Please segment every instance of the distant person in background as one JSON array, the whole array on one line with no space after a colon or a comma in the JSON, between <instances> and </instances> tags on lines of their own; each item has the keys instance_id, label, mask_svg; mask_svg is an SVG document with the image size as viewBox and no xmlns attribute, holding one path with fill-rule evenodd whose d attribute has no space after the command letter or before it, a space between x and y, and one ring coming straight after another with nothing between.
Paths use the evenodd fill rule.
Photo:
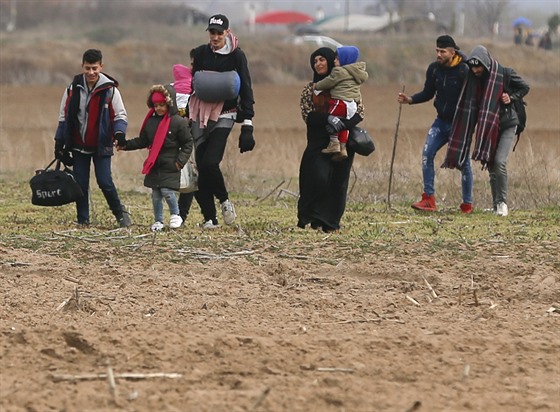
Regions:
<instances>
[{"instance_id":1,"label":"distant person in background","mask_svg":"<svg viewBox=\"0 0 560 412\"><path fill-rule=\"evenodd\" d=\"M489 171L494 213L499 216L507 216L509 212L507 202L508 186L507 161L512 149L519 119L511 101L524 97L529 91L529 85L511 68L504 67L492 58L484 46L479 45L473 49L467 60L470 70L458 102L457 111L454 119L444 167L461 169L468 161L472 137L476 130L472 159L481 162Z\"/></svg>"},{"instance_id":2,"label":"distant person in background","mask_svg":"<svg viewBox=\"0 0 560 412\"><path fill-rule=\"evenodd\" d=\"M329 102L329 123L326 127L330 137L329 145L321 153L332 154L332 159L336 161L342 160L348 157L346 147L348 141L349 131L344 129L344 125L339 118L346 119L350 119L356 114L358 102L362 101L360 87L368 78L365 62L358 62L359 54L359 49L353 46L343 46L336 49L335 66L329 76L314 84L315 90L329 90L331 98Z\"/></svg>"},{"instance_id":3,"label":"distant person in background","mask_svg":"<svg viewBox=\"0 0 560 412\"><path fill-rule=\"evenodd\" d=\"M523 26L516 26L514 29L514 43L517 45L522 45L524 42L524 31L522 27Z\"/></svg>"},{"instance_id":4,"label":"distant person in background","mask_svg":"<svg viewBox=\"0 0 560 412\"><path fill-rule=\"evenodd\" d=\"M196 90L190 99L189 108L193 136L195 140L195 156L199 173L198 190L194 194L200 206L204 218L203 229L213 229L219 227L214 197L219 201L223 219L226 225L233 225L237 215L228 193L220 166L226 147L228 137L235 123L242 123L238 146L241 153L253 150L255 143L253 132L254 100L251 78L245 53L238 47L238 40L229 27L229 19L220 13L209 17L207 29L210 42L197 47L194 52L193 71L193 79L196 80L197 72L210 71L221 73L234 71L238 74L240 81L239 95L234 98L218 99L220 103L205 101L199 98L201 90ZM206 87L202 82L199 87Z\"/></svg>"},{"instance_id":5,"label":"distant person in background","mask_svg":"<svg viewBox=\"0 0 560 412\"><path fill-rule=\"evenodd\" d=\"M307 136L307 144L300 163L299 174L298 227L305 228L310 225L312 229L320 230L327 233L340 230L340 222L345 210L349 178L355 153L348 149L348 157L339 162L333 162L330 156L321 152L329 144L329 135L326 129L329 116L328 112L330 97L329 91L314 91L313 84L323 79L329 75L334 67L335 53L332 49L323 46L310 55L310 64L313 71L313 80L304 87L300 100L300 106L302 117L306 124ZM357 105L357 113L350 119L341 119L346 129L352 128L362 120L364 111L363 105L360 100Z\"/></svg>"},{"instance_id":6,"label":"distant person in background","mask_svg":"<svg viewBox=\"0 0 560 412\"><path fill-rule=\"evenodd\" d=\"M129 151L148 148L149 154L143 165L142 172L145 176L143 185L152 189L152 201L154 217L154 222L151 227L151 231L159 231L165 228L163 202L165 200L170 210L169 227L174 230L182 225L182 219L179 215L179 207L176 193L180 186L180 171L187 162L192 150L193 143L191 134L186 120L179 116L175 98L175 91L171 86L155 85L150 88L147 101L148 111L140 130L139 136L130 140L122 139L118 140L118 149Z\"/></svg>"},{"instance_id":7,"label":"distant person in background","mask_svg":"<svg viewBox=\"0 0 560 412\"><path fill-rule=\"evenodd\" d=\"M525 45L528 46L534 46L534 36L531 30L527 30L527 32L525 40Z\"/></svg>"},{"instance_id":8,"label":"distant person in background","mask_svg":"<svg viewBox=\"0 0 560 412\"><path fill-rule=\"evenodd\" d=\"M425 211L436 211L434 159L438 151L448 143L456 107L463 84L468 72L468 67L465 62L466 56L462 53L452 37L448 35L442 35L436 39L436 61L431 63L428 67L423 91L410 96L403 93L398 93L398 103L417 104L431 100L435 95L434 106L438 115L430 128L423 148L422 157L423 191L421 200L410 206L415 209ZM469 214L473 211L472 200L473 176L469 161L467 159L462 170L462 202L460 206L461 213Z\"/></svg>"},{"instance_id":9,"label":"distant person in background","mask_svg":"<svg viewBox=\"0 0 560 412\"><path fill-rule=\"evenodd\" d=\"M552 41L549 30L548 32L547 30L543 35L539 41L538 47L543 49L546 50L551 50L552 48Z\"/></svg>"},{"instance_id":10,"label":"distant person in background","mask_svg":"<svg viewBox=\"0 0 560 412\"><path fill-rule=\"evenodd\" d=\"M92 160L94 166L96 181L120 227L127 227L132 224L129 214L121 202L111 174L111 158L114 152L113 147L115 140L125 139L127 127L127 113L116 80L102 72L103 62L101 50L89 49L84 52L82 59L82 73L75 76L71 84L65 89L60 106L59 121L55 139L55 158L64 159L70 151L73 156L74 177L84 193L83 197L76 202L77 216L77 225L90 225L89 200L89 189L90 171Z\"/></svg>"}]
</instances>

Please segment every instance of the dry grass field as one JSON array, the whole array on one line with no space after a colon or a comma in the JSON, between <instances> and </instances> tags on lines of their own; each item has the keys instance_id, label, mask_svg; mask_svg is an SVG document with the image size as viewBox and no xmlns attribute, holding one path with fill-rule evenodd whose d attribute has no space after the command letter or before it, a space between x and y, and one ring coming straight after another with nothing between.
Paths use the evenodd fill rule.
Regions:
<instances>
[{"instance_id":1,"label":"dry grass field","mask_svg":"<svg viewBox=\"0 0 560 412\"><path fill-rule=\"evenodd\" d=\"M299 94L302 86L276 86L256 85L256 105L255 132L257 145L254 152L240 155L237 148L238 127L234 128L223 166L232 191L263 196L285 179L288 190L296 190L299 161L305 145L305 127L299 112ZM560 158L560 88L533 87L527 99L529 124L510 160L510 207L528 209L560 204L560 169L558 165ZM50 162L53 149L53 138L57 122L58 106L63 87L23 87L2 85L2 111L0 115L0 173L18 173L27 177L36 169ZM355 184L350 195L350 199L381 203L387 198L390 163L398 113L397 94L401 86L366 85L363 91L367 117L362 124L373 136L377 147L376 152L368 158L357 157L355 164ZM430 102L420 105L403 107L395 157L392 197L394 202L411 202L420 196L422 190L420 156L426 132L434 118L434 108ZM131 153L119 153L114 159L114 172L118 188L142 190L142 177L139 172L145 155L144 150ZM456 207L460 202L460 172L440 168L436 173L436 186L438 201L443 207ZM146 112L145 99L147 87L122 88L130 119L128 136L136 135ZM476 208L487 208L491 206L488 173L475 166L475 184L474 199ZM442 149L436 159L436 165L441 164L444 154ZM407 91L419 90L420 86L409 86ZM27 107L27 115L21 115L21 107Z\"/></svg>"},{"instance_id":2,"label":"dry grass field","mask_svg":"<svg viewBox=\"0 0 560 412\"><path fill-rule=\"evenodd\" d=\"M0 410L8 412L83 411L311 412L558 411L559 404L560 218L558 210L560 178L560 89L533 88L528 98L529 126L510 161L511 216L501 219L481 211L491 205L486 171L476 170L475 214L459 215L459 172L437 170L437 195L441 211L429 215L414 212L409 206L421 193L420 154L424 136L435 114L431 104L403 108L397 146L391 211L386 209L387 183L398 108L395 97L401 85L364 87L367 118L364 125L374 137L378 149L370 158L356 158L350 201L341 232L330 235L296 228L295 198L275 192L263 201L277 186L296 193L298 163L305 144L305 129L298 110L300 86L256 86L256 150L239 155L235 128L223 165L239 215L239 225L207 233L195 226L201 218L195 206L184 228L150 234L151 204L139 171L146 153L118 153L114 159L114 177L136 223L129 229L116 229L96 188L93 200L93 227L84 230L73 227L74 207L38 208L29 203L28 177L51 159L61 87L23 87L2 85L0 121L0 286ZM130 119L129 137L137 133L145 112L145 87L122 88Z\"/></svg>"}]
</instances>

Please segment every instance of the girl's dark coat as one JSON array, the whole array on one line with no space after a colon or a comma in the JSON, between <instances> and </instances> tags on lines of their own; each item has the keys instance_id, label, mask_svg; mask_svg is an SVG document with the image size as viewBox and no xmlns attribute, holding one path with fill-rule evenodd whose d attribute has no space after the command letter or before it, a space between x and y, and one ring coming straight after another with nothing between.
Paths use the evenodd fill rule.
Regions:
<instances>
[{"instance_id":1,"label":"girl's dark coat","mask_svg":"<svg viewBox=\"0 0 560 412\"><path fill-rule=\"evenodd\" d=\"M180 182L180 170L177 169L176 162L182 167L188 162L193 146L193 141L187 121L178 114L177 108L175 102L175 92L172 86L166 85L165 89L170 96L173 103L169 108L169 112L171 116L171 121L167 135L156 162L149 173L145 176L144 185L150 188L158 188L162 187L175 190L179 190ZM144 128L140 131L140 136L127 141L126 150L135 150L150 147L153 142L157 128L162 118L154 114L146 123ZM150 95L156 90L152 89ZM148 102L152 101L149 97Z\"/></svg>"}]
</instances>

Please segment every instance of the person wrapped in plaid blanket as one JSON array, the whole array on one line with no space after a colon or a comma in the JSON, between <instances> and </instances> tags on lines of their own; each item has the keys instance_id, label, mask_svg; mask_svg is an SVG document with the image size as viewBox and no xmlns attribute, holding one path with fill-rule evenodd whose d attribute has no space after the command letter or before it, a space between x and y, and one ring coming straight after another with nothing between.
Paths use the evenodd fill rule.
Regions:
<instances>
[{"instance_id":1,"label":"person wrapped in plaid blanket","mask_svg":"<svg viewBox=\"0 0 560 412\"><path fill-rule=\"evenodd\" d=\"M512 104L513 100L523 98L529 91L529 86L513 69L504 67L495 60L484 46L478 45L472 51L467 60L470 70L461 92L453 122L446 156L442 167L462 169L468 160L473 133L475 136L471 159L480 161L483 167L488 168L493 201L493 211L499 216L507 216L509 212L507 202L507 163L509 155L512 150L516 129L519 121ZM510 80L505 82L506 77Z\"/></svg>"}]
</instances>

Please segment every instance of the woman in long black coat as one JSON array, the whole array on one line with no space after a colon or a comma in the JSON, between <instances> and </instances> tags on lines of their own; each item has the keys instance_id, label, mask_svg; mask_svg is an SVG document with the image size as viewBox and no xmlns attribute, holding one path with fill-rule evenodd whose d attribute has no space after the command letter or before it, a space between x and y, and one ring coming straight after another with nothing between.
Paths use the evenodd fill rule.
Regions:
<instances>
[{"instance_id":1,"label":"woman in long black coat","mask_svg":"<svg viewBox=\"0 0 560 412\"><path fill-rule=\"evenodd\" d=\"M340 221L345 210L349 177L354 157L354 152L348 149L348 158L342 161L335 162L329 154L324 154L320 151L327 146L329 141L329 135L326 129L328 121L328 108L330 96L328 91L321 92L313 91L313 84L329 75L334 65L335 53L332 49L324 47L314 51L310 57L310 62L313 72L313 81L308 83L302 91L300 102L302 116L307 126L307 146L302 157L299 173L299 181L300 197L298 203L298 227L304 228L309 224L312 228L330 232L340 229ZM363 119L363 105L359 101L357 113L351 119L343 120L346 129L352 128Z\"/></svg>"}]
</instances>

